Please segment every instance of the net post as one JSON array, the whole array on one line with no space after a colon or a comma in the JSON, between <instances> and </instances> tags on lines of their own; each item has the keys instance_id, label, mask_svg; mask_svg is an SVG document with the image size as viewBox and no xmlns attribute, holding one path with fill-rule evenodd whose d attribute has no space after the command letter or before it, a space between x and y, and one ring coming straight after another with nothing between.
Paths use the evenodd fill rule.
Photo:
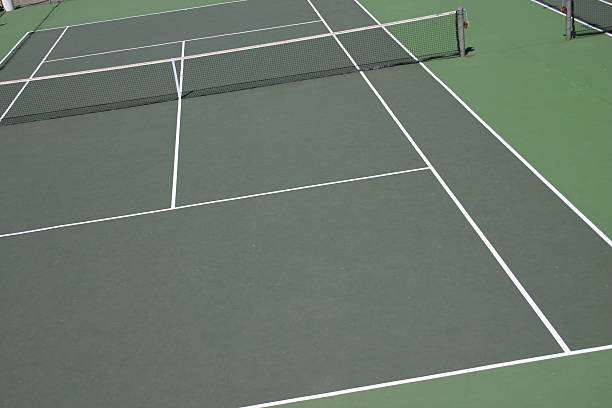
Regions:
<instances>
[{"instance_id":1,"label":"net post","mask_svg":"<svg viewBox=\"0 0 612 408\"><path fill-rule=\"evenodd\" d=\"M1 1L5 11L12 11L14 10L14 6L12 0L3 0Z\"/></svg>"},{"instance_id":2,"label":"net post","mask_svg":"<svg viewBox=\"0 0 612 408\"><path fill-rule=\"evenodd\" d=\"M574 24L573 20L574 20L573 14L574 10L573 0L564 0L564 5L566 17L565 38L567 40L571 40L574 36Z\"/></svg>"},{"instance_id":3,"label":"net post","mask_svg":"<svg viewBox=\"0 0 612 408\"><path fill-rule=\"evenodd\" d=\"M457 32L458 42L460 54L461 58L466 56L465 37L465 10L463 7L459 7L456 12Z\"/></svg>"}]
</instances>

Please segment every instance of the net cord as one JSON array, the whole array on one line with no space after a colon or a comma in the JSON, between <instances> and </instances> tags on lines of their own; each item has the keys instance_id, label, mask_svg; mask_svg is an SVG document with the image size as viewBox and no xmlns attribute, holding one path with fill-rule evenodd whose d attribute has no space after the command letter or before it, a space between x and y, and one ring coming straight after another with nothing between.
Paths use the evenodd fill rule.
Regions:
<instances>
[{"instance_id":1,"label":"net cord","mask_svg":"<svg viewBox=\"0 0 612 408\"><path fill-rule=\"evenodd\" d=\"M327 33L297 38L229 49L214 51L181 57L177 57L123 65L64 73L47 75L30 78L19 79L4 81L0 82L0 86L67 77L102 72L114 71L136 67L169 63L174 63L182 61L216 55L232 53L293 43L331 37L346 34L389 27L401 24L431 19L449 15L456 15L457 10L447 12L386 23Z\"/></svg>"}]
</instances>

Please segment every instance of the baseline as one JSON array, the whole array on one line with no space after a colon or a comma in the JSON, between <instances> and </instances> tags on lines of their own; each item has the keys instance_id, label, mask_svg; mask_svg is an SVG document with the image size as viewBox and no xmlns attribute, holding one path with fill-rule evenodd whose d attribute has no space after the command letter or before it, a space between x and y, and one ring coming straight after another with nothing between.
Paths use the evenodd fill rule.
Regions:
<instances>
[{"instance_id":1,"label":"baseline","mask_svg":"<svg viewBox=\"0 0 612 408\"><path fill-rule=\"evenodd\" d=\"M598 352L603 351L612 350L612 344L602 346L546 355L535 357L491 364L424 376L370 385L331 392L312 395L253 405L245 406L241 408L266 408L307 401L372 390L426 381L491 370L501 368L532 363L542 361Z\"/></svg>"}]
</instances>

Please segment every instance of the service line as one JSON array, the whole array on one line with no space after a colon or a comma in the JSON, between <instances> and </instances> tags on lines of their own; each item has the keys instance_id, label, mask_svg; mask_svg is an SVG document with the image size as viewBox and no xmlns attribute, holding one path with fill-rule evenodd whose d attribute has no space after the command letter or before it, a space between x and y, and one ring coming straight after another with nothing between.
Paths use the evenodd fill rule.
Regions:
<instances>
[{"instance_id":1,"label":"service line","mask_svg":"<svg viewBox=\"0 0 612 408\"><path fill-rule=\"evenodd\" d=\"M159 209L110 217L95 219L84 221L69 223L46 227L15 232L10 233L0 234L0 238L5 238L65 228L129 218L166 212L221 203L279 194L322 187L387 177L429 170L429 167L419 167L421 168L410 169L373 175L321 183L297 187L240 196L197 203Z\"/></svg>"}]
</instances>

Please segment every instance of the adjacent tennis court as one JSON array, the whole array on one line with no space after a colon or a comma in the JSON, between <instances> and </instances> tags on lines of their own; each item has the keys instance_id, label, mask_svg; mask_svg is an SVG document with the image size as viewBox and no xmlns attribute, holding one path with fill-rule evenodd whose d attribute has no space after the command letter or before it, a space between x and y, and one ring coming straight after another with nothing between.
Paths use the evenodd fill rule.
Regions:
<instances>
[{"instance_id":1,"label":"adjacent tennis court","mask_svg":"<svg viewBox=\"0 0 612 408\"><path fill-rule=\"evenodd\" d=\"M0 69L0 252L4 267L0 278L2 403L8 406L93 406L268 407L403 382L476 367L611 348L612 241L502 138L422 62L434 58L448 59L442 63L461 64L471 45L462 8L382 25L358 0L238 0L177 10L36 31L19 41Z\"/></svg>"}]
</instances>

